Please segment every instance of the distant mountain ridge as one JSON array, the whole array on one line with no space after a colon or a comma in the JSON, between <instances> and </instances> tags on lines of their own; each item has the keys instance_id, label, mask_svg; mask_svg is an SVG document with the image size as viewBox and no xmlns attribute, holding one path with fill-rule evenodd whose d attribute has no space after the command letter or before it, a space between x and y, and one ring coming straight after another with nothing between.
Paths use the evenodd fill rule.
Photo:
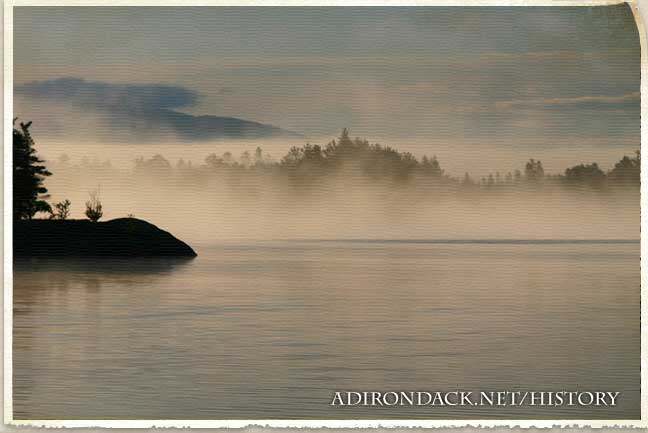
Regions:
<instances>
[{"instance_id":1,"label":"distant mountain ridge","mask_svg":"<svg viewBox=\"0 0 648 433\"><path fill-rule=\"evenodd\" d=\"M144 113L143 117L149 122L158 123L160 128L169 129L185 138L196 140L215 139L222 138L245 139L270 138L304 138L304 135L274 126L244 119L211 115L204 115L196 116L178 111L166 110L155 110L150 113Z\"/></svg>"},{"instance_id":2,"label":"distant mountain ridge","mask_svg":"<svg viewBox=\"0 0 648 433\"><path fill-rule=\"evenodd\" d=\"M240 118L212 115L198 115L190 114L183 110L197 106L201 95L193 90L178 85L150 84L115 83L92 81L74 77L64 77L55 79L22 83L15 86L15 94L22 97L31 98L31 102L36 104L40 101L47 101L59 104L65 103L81 109L87 113L96 113L110 126L109 131L126 131L128 135L140 140L154 140L166 134L189 140L232 139L285 138L306 138L301 134L274 126Z\"/></svg>"}]
</instances>

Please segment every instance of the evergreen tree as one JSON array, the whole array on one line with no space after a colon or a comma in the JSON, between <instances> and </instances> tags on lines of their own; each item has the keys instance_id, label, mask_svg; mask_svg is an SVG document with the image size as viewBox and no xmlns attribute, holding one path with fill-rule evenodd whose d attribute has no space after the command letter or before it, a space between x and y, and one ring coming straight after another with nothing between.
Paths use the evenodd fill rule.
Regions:
<instances>
[{"instance_id":1,"label":"evergreen tree","mask_svg":"<svg viewBox=\"0 0 648 433\"><path fill-rule=\"evenodd\" d=\"M587 164L588 165L582 164L566 169L565 174L565 180L571 184L586 184L592 186L602 186L606 176L604 172L599 167L597 163Z\"/></svg>"},{"instance_id":2,"label":"evergreen tree","mask_svg":"<svg viewBox=\"0 0 648 433\"><path fill-rule=\"evenodd\" d=\"M29 131L32 122L24 123L20 122L20 130L13 128L13 216L15 220L22 219L32 219L37 212L51 212L51 206L44 200L50 197L43 183L45 178L51 174L43 164L43 160L38 156L34 147L34 141Z\"/></svg>"},{"instance_id":3,"label":"evergreen tree","mask_svg":"<svg viewBox=\"0 0 648 433\"><path fill-rule=\"evenodd\" d=\"M541 181L544 177L544 170L541 161L537 160L531 159L527 163L525 167L525 177L527 181L532 182L537 182Z\"/></svg>"},{"instance_id":4,"label":"evergreen tree","mask_svg":"<svg viewBox=\"0 0 648 433\"><path fill-rule=\"evenodd\" d=\"M640 156L640 151L636 151L635 157L624 156L620 161L616 163L614 168L609 174L611 179L616 182L621 183L640 184L641 159Z\"/></svg>"}]
</instances>

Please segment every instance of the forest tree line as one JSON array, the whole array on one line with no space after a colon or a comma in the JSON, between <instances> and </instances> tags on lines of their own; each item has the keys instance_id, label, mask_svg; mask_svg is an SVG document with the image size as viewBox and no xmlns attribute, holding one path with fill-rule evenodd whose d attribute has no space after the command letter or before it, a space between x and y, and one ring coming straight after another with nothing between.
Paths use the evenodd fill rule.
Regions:
<instances>
[{"instance_id":1,"label":"forest tree line","mask_svg":"<svg viewBox=\"0 0 648 433\"><path fill-rule=\"evenodd\" d=\"M184 177L207 175L211 173L242 173L277 174L299 182L320 182L328 176L343 173L356 175L361 178L405 183L416 180L439 185L484 188L519 185L557 185L587 187L598 189L615 186L638 186L640 182L640 154L637 150L633 156L623 156L611 170L605 171L595 162L568 167L562 174L546 174L541 160L531 159L520 169L503 173L495 172L483 177L474 177L467 173L460 177L453 177L444 171L435 155L418 158L409 152L401 152L391 147L373 143L361 138L351 139L345 128L340 137L324 146L309 144L293 147L278 161L257 147L254 153L245 150L237 159L229 150L220 155L212 153L206 157L203 164L197 165L181 159L174 165L162 155L158 154L150 158L139 157L134 161L133 172L137 174L167 176L171 173ZM83 164L98 170L111 168L109 163L85 160Z\"/></svg>"},{"instance_id":2,"label":"forest tree line","mask_svg":"<svg viewBox=\"0 0 648 433\"><path fill-rule=\"evenodd\" d=\"M309 144L293 147L278 161L259 148L253 153L246 151L237 158L230 152L209 154L201 165L180 159L175 165L159 154L149 158L136 158L131 175L156 178L162 181L192 182L198 184L217 175L235 182L243 177L272 175L284 180L298 189L325 184L328 178L338 175L348 175L355 180L361 179L365 183L386 183L410 187L416 186L433 191L502 191L516 189L535 189L547 187L576 188L581 190L608 191L620 188L637 190L640 183L640 154L638 150L633 156L623 156L610 170L605 171L595 162L573 166L556 175L546 174L541 160L531 159L520 169L504 173L495 172L480 178L474 178L468 172L459 178L446 174L436 156L423 156L419 158L408 152L402 152L391 147L372 143L364 139L351 137L345 128L339 137L324 146ZM31 218L40 211L54 218L65 218L69 212L69 203L61 202L50 206L44 181L51 173L36 153L28 125L22 124L20 129L14 128L14 216L19 219ZM98 174L113 170L109 162L89 161L85 157L80 166L71 165L69 157L64 155L51 166L66 173L85 168ZM96 220L97 210L101 213L101 201L93 194L86 206L88 219Z\"/></svg>"}]
</instances>

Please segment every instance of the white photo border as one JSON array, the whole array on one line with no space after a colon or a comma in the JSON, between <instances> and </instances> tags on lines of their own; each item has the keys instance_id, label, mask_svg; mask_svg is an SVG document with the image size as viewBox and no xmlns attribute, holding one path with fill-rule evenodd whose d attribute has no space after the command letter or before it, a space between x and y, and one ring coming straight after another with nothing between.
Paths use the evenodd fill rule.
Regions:
<instances>
[{"instance_id":1,"label":"white photo border","mask_svg":"<svg viewBox=\"0 0 648 433\"><path fill-rule=\"evenodd\" d=\"M641 348L641 387L640 420L598 420L542 419L534 420L494 419L383 420L292 420L288 419L274 420L251 419L247 420L165 420L161 419L141 420L101 420L97 419L51 420L13 420L12 389L13 267L12 169L12 138L13 110L13 6L178 6L337 6L461 6L465 7L484 6L523 6L527 7L548 6L554 7L573 6L606 6L626 4L631 8L638 29L641 47L641 167L648 167L648 152L644 151L648 141L648 104L646 100L648 93L648 55L646 51L646 29L644 25L644 16L648 15L648 0L421 0L4 0L3 19L4 100L3 201L3 266L4 286L3 307L3 403L4 423L13 426L64 428L96 427L101 428L235 428L258 427L281 428L376 428L507 427L528 428L583 427L595 428L614 427L648 428L648 238L648 169L641 170Z\"/></svg>"}]
</instances>

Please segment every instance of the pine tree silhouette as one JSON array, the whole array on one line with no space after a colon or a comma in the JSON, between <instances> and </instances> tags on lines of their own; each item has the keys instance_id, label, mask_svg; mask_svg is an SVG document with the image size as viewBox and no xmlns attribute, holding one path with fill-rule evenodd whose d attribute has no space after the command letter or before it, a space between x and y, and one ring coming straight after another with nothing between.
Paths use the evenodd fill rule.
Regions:
<instances>
[{"instance_id":1,"label":"pine tree silhouette","mask_svg":"<svg viewBox=\"0 0 648 433\"><path fill-rule=\"evenodd\" d=\"M20 130L13 127L13 219L32 219L37 212L51 212L51 206L45 201L49 196L43 183L45 178L51 174L43 164L43 160L38 156L34 147L34 141L29 131L32 122L24 123L20 122Z\"/></svg>"}]
</instances>

